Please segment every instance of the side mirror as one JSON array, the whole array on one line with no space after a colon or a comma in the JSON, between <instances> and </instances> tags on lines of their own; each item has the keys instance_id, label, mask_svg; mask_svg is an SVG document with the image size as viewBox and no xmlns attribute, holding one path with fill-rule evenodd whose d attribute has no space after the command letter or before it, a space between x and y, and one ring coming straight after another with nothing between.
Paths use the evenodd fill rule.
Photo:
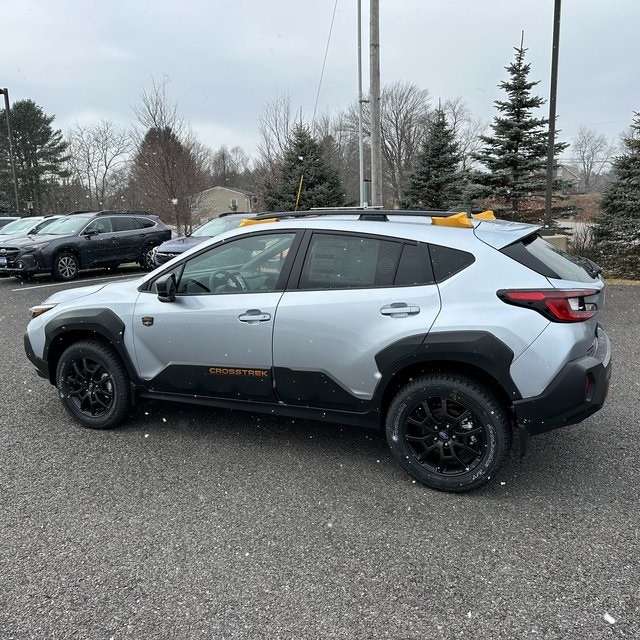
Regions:
<instances>
[{"instance_id":1,"label":"side mirror","mask_svg":"<svg viewBox=\"0 0 640 640\"><path fill-rule=\"evenodd\" d=\"M175 302L176 294L177 287L175 273L169 273L156 280L155 284L158 300L162 302Z\"/></svg>"}]
</instances>

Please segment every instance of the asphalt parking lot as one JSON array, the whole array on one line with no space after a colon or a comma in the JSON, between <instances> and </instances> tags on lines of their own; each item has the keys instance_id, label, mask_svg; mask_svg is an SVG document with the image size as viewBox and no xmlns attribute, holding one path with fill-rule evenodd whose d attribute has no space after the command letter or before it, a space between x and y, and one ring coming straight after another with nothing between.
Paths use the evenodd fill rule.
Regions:
<instances>
[{"instance_id":1,"label":"asphalt parking lot","mask_svg":"<svg viewBox=\"0 0 640 640\"><path fill-rule=\"evenodd\" d=\"M526 458L513 454L503 475L489 487L468 495L439 494L415 483L391 460L382 434L349 427L163 403L144 403L133 420L119 430L98 432L81 428L66 414L52 386L38 378L24 355L22 339L30 307L63 286L41 278L28 282L0 278L0 384L3 416L0 425L0 639L314 639L318 638L371 639L599 639L640 637L640 483L639 390L640 286L609 286L603 322L614 344L614 375L608 403L602 411L580 425L533 438ZM106 275L100 272L73 285L90 284Z\"/></svg>"}]
</instances>

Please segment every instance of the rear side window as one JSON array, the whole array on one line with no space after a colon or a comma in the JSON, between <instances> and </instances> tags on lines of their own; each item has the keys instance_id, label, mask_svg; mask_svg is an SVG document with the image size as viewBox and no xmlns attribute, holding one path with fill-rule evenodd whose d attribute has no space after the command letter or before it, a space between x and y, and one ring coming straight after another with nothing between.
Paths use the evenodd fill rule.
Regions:
<instances>
[{"instance_id":1,"label":"rear side window","mask_svg":"<svg viewBox=\"0 0 640 640\"><path fill-rule=\"evenodd\" d=\"M112 217L112 222L114 230L119 232L124 231L129 231L134 230L139 228L134 219L129 217Z\"/></svg>"},{"instance_id":2,"label":"rear side window","mask_svg":"<svg viewBox=\"0 0 640 640\"><path fill-rule=\"evenodd\" d=\"M430 245L431 261L436 282L442 282L452 276L461 271L475 262L474 256L470 253L454 248L437 245Z\"/></svg>"},{"instance_id":3,"label":"rear side window","mask_svg":"<svg viewBox=\"0 0 640 640\"><path fill-rule=\"evenodd\" d=\"M155 221L151 219L147 218L135 218L135 220L137 224L140 228L150 228L154 226L155 226Z\"/></svg>"},{"instance_id":4,"label":"rear side window","mask_svg":"<svg viewBox=\"0 0 640 640\"><path fill-rule=\"evenodd\" d=\"M411 244L390 239L342 234L316 233L312 236L304 262L298 288L307 289L369 288L376 287L409 286L433 282L426 245Z\"/></svg>"},{"instance_id":5,"label":"rear side window","mask_svg":"<svg viewBox=\"0 0 640 640\"><path fill-rule=\"evenodd\" d=\"M592 282L597 275L594 271L593 278L587 269L592 269L584 259L577 256L573 256L559 249L536 234L534 234L502 249L501 252L527 267L546 277L581 282Z\"/></svg>"}]
</instances>

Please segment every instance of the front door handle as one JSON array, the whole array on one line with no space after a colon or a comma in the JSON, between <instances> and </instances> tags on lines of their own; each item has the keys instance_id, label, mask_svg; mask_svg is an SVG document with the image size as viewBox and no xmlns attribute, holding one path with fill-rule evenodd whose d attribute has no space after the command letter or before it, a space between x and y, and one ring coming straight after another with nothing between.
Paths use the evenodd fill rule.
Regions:
<instances>
[{"instance_id":1,"label":"front door handle","mask_svg":"<svg viewBox=\"0 0 640 640\"><path fill-rule=\"evenodd\" d=\"M412 305L402 302L397 302L384 306L380 309L380 313L385 316L388 316L396 318L400 318L407 317L411 315L416 315L420 313L420 307L416 305Z\"/></svg>"},{"instance_id":2,"label":"front door handle","mask_svg":"<svg viewBox=\"0 0 640 640\"><path fill-rule=\"evenodd\" d=\"M245 323L252 324L257 324L271 320L271 315L268 313L264 313L258 309L251 309L238 316L238 320Z\"/></svg>"}]
</instances>

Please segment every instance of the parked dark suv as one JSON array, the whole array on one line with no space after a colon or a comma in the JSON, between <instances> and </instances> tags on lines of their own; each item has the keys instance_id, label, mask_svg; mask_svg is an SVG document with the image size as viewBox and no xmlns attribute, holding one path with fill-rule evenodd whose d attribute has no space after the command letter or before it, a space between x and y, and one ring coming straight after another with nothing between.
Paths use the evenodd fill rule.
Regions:
<instances>
[{"instance_id":1,"label":"parked dark suv","mask_svg":"<svg viewBox=\"0 0 640 640\"><path fill-rule=\"evenodd\" d=\"M98 267L115 267L124 262L137 262L144 268L149 268L152 249L171 237L171 230L162 223L158 216L143 212L123 212L101 211L64 216L49 225L44 233L33 236L13 238L5 243L0 242L0 272L23 276L28 276L40 273L51 273L56 280L74 280L80 270Z\"/></svg>"}]
</instances>

